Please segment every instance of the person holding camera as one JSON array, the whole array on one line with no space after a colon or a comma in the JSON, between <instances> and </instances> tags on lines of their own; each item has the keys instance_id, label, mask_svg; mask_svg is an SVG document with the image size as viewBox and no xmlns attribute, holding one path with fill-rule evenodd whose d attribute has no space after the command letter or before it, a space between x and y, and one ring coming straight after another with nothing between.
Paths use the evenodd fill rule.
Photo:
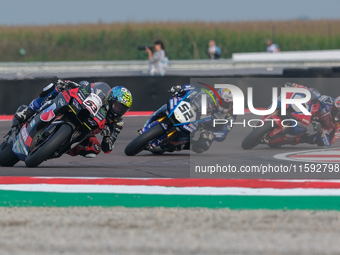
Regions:
<instances>
[{"instance_id":1,"label":"person holding camera","mask_svg":"<svg viewBox=\"0 0 340 255\"><path fill-rule=\"evenodd\" d=\"M153 53L150 47L145 47L145 51L148 53L149 65L149 71L150 75L155 76L153 75L160 76L164 76L165 72L165 69L168 65L168 59L166 55L165 48L163 42L160 40L156 40L154 43L154 51Z\"/></svg>"},{"instance_id":2,"label":"person holding camera","mask_svg":"<svg viewBox=\"0 0 340 255\"><path fill-rule=\"evenodd\" d=\"M221 55L221 50L219 46L217 46L215 41L211 39L209 42L209 47L207 51L208 53L209 58L212 59L219 59Z\"/></svg>"}]
</instances>

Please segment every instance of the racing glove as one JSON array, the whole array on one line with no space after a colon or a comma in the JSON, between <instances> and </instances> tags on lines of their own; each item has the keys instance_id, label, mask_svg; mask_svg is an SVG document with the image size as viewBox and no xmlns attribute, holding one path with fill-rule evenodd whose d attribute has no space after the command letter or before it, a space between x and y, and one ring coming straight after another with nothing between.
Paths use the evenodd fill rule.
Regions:
<instances>
[{"instance_id":1,"label":"racing glove","mask_svg":"<svg viewBox=\"0 0 340 255\"><path fill-rule=\"evenodd\" d=\"M113 150L114 146L114 142L115 142L114 138L110 136L105 136L105 138L104 136L101 144L101 147L104 153L109 153Z\"/></svg>"},{"instance_id":2,"label":"racing glove","mask_svg":"<svg viewBox=\"0 0 340 255\"><path fill-rule=\"evenodd\" d=\"M200 138L201 139L203 139L212 141L214 140L214 136L213 132L209 131L205 131L201 133Z\"/></svg>"},{"instance_id":3,"label":"racing glove","mask_svg":"<svg viewBox=\"0 0 340 255\"><path fill-rule=\"evenodd\" d=\"M56 82L55 86L59 92L65 90L67 85L67 81L65 81L60 79Z\"/></svg>"},{"instance_id":4,"label":"racing glove","mask_svg":"<svg viewBox=\"0 0 340 255\"><path fill-rule=\"evenodd\" d=\"M108 125L105 125L101 132L101 135L103 135L103 139L101 145L101 147L105 154L106 153L110 153L114 147L115 138L111 136L111 131Z\"/></svg>"},{"instance_id":5,"label":"racing glove","mask_svg":"<svg viewBox=\"0 0 340 255\"><path fill-rule=\"evenodd\" d=\"M181 96L185 94L185 93L181 85L175 85L177 86L172 86L168 92L169 92L173 95L171 96Z\"/></svg>"},{"instance_id":6,"label":"racing glove","mask_svg":"<svg viewBox=\"0 0 340 255\"><path fill-rule=\"evenodd\" d=\"M212 116L213 119L230 119L230 115L231 117L230 113L227 112L227 113L221 111L217 111L213 113Z\"/></svg>"},{"instance_id":7,"label":"racing glove","mask_svg":"<svg viewBox=\"0 0 340 255\"><path fill-rule=\"evenodd\" d=\"M79 84L76 83L72 81L67 81L59 79L55 85L55 86L59 92L62 91L69 89L71 89L79 87Z\"/></svg>"}]
</instances>

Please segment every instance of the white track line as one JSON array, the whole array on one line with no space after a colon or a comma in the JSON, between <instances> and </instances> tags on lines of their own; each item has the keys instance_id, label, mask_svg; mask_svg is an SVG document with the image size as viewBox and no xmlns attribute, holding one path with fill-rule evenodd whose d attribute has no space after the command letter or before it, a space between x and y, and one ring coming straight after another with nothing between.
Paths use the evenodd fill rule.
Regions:
<instances>
[{"instance_id":1,"label":"white track line","mask_svg":"<svg viewBox=\"0 0 340 255\"><path fill-rule=\"evenodd\" d=\"M308 162L327 163L335 163L334 161L335 159L334 158L330 158L329 161L319 161L317 161L322 159L320 158L288 158L289 155L300 154L306 154L318 152L320 155L324 155L327 154L327 151L331 151L338 150L340 149L340 147L336 148L328 149L320 149L310 150L291 152L278 154L274 155L274 158L282 160L292 161L303 162ZM330 153L330 155L335 155L339 154L339 162L340 160L340 151L336 152L338 153L333 154L333 152ZM326 158L324 158L324 160L328 159Z\"/></svg>"},{"instance_id":2,"label":"white track line","mask_svg":"<svg viewBox=\"0 0 340 255\"><path fill-rule=\"evenodd\" d=\"M237 195L260 196L340 196L340 189L316 189L312 188L304 189L303 188L287 189L261 188L257 189L252 188L222 187L224 188L216 187L174 187L152 186L139 186L119 185L115 186L111 185L65 185L43 184L20 184L18 185L0 185L0 190L23 191L47 192L70 193L104 193L127 194L138 194L171 195Z\"/></svg>"}]
</instances>

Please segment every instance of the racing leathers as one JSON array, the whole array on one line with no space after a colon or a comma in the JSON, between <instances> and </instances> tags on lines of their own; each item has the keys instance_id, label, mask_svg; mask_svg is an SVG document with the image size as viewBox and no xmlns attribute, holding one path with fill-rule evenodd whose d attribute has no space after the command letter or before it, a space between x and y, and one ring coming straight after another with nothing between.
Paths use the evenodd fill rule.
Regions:
<instances>
[{"instance_id":1,"label":"racing leathers","mask_svg":"<svg viewBox=\"0 0 340 255\"><path fill-rule=\"evenodd\" d=\"M199 138L196 140L191 139L191 142L186 144L178 149L190 149L197 153L201 153L208 150L213 142L214 141L220 142L224 141L227 135L232 129L232 122L236 120L236 116L233 115L232 109L227 109L223 108L218 104L208 104L209 111L212 117L208 122L201 121L199 124L195 123L197 127L190 136L193 137L197 130L199 133ZM202 92L200 89L188 84L181 86L182 85L173 86L169 91L173 96L177 96L183 98L189 93L194 91L198 93ZM145 126L151 123L156 120L162 116L166 116L167 105L163 105L159 110L152 115L145 125ZM226 124L213 126L214 119L220 119L226 120Z\"/></svg>"},{"instance_id":2,"label":"racing leathers","mask_svg":"<svg viewBox=\"0 0 340 255\"><path fill-rule=\"evenodd\" d=\"M74 156L80 155L88 158L92 158L99 154L101 150L105 153L110 153L114 146L116 140L123 127L123 117L115 117L111 115L107 109L106 105L103 105L102 108L105 113L106 118L105 125L101 132L103 138L101 144L98 140L94 135L88 137L68 152L69 155ZM23 124L34 115L36 111L40 109L44 104L48 103L48 101L54 99L58 94L64 90L67 90L79 87L80 86L91 86L90 82L84 81L80 82L80 84L70 81L59 80L55 83L52 83L45 87L41 93L40 93L39 97L35 99L27 106L24 105L20 106L14 116L12 126L19 126Z\"/></svg>"},{"instance_id":3,"label":"racing leathers","mask_svg":"<svg viewBox=\"0 0 340 255\"><path fill-rule=\"evenodd\" d=\"M291 86L302 88L309 90L311 94L311 98L308 103L308 107L310 112L312 107L319 103L319 107L317 111L312 115L312 119L311 123L313 124L314 131L317 131L313 134L306 133L298 142L301 143L317 144L319 146L329 146L333 144L340 136L340 123L338 113L334 116L332 114L332 109L334 102L334 98L325 95L321 95L317 90L312 88L308 88L302 85L296 84L291 84Z\"/></svg>"}]
</instances>

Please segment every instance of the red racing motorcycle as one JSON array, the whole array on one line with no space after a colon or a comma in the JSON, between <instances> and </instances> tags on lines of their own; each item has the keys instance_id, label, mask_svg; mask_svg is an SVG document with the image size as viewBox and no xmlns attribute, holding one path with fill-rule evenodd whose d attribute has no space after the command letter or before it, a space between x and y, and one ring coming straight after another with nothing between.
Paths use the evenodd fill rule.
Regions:
<instances>
[{"instance_id":1,"label":"red racing motorcycle","mask_svg":"<svg viewBox=\"0 0 340 255\"><path fill-rule=\"evenodd\" d=\"M12 128L5 137L5 141L0 146L0 166L13 166L20 160L25 161L26 167L36 167L46 160L60 157L81 142L90 136L97 134L104 128L106 113L102 107L103 101L110 89L108 85L103 84L92 86L89 84L75 89L66 90L58 94L57 97L43 105L20 129Z\"/></svg>"},{"instance_id":2,"label":"red racing motorcycle","mask_svg":"<svg viewBox=\"0 0 340 255\"><path fill-rule=\"evenodd\" d=\"M307 131L307 127L313 120L313 115L319 110L320 104L318 101L307 106L306 107L312 115L305 115L294 105L287 105L286 116L282 116L280 111L281 105L281 97L279 95L276 110L272 114L263 116L262 120L254 130L245 137L242 143L242 149L248 150L253 148L260 144L265 144L271 147L279 147L287 144L294 145L298 144L301 138ZM299 93L288 93L286 98L301 98L303 94Z\"/></svg>"}]
</instances>

